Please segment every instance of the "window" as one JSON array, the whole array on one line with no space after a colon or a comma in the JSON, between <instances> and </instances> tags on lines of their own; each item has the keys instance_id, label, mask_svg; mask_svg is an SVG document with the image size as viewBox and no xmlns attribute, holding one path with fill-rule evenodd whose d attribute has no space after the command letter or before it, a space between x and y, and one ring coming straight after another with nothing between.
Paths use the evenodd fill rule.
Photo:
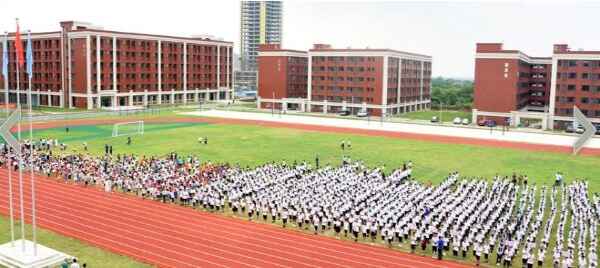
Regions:
<instances>
[{"instance_id":1,"label":"window","mask_svg":"<svg viewBox=\"0 0 600 268\"><path fill-rule=\"evenodd\" d=\"M588 73L582 73L581 76L582 79L589 79L589 77L590 77Z\"/></svg>"},{"instance_id":2,"label":"window","mask_svg":"<svg viewBox=\"0 0 600 268\"><path fill-rule=\"evenodd\" d=\"M575 89L575 85L568 85L567 88L568 91L574 91Z\"/></svg>"},{"instance_id":3,"label":"window","mask_svg":"<svg viewBox=\"0 0 600 268\"><path fill-rule=\"evenodd\" d=\"M575 79L577 77L576 73L569 73L568 78L571 79Z\"/></svg>"},{"instance_id":4,"label":"window","mask_svg":"<svg viewBox=\"0 0 600 268\"><path fill-rule=\"evenodd\" d=\"M572 60L567 63L569 63L569 67L576 67L577 66L577 62Z\"/></svg>"},{"instance_id":5,"label":"window","mask_svg":"<svg viewBox=\"0 0 600 268\"><path fill-rule=\"evenodd\" d=\"M589 98L585 97L582 97L580 100L582 104L588 104L589 102Z\"/></svg>"},{"instance_id":6,"label":"window","mask_svg":"<svg viewBox=\"0 0 600 268\"><path fill-rule=\"evenodd\" d=\"M582 91L589 91L590 90L590 86L588 85L582 85L581 88Z\"/></svg>"}]
</instances>

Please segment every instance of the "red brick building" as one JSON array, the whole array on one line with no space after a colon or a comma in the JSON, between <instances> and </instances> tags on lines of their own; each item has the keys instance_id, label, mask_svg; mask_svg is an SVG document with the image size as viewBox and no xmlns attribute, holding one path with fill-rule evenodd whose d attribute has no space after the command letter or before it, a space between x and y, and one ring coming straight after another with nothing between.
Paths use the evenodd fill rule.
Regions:
<instances>
[{"instance_id":1,"label":"red brick building","mask_svg":"<svg viewBox=\"0 0 600 268\"><path fill-rule=\"evenodd\" d=\"M431 57L423 55L387 49L335 49L328 45L322 44L316 44L308 53L308 64L306 99L302 102L298 101L300 110L328 113L346 110L354 114L361 112L367 112L372 115L389 115L425 109L430 108L431 66ZM263 51L259 56L259 69L260 79L267 80L271 77L269 68L279 68L268 64L267 54L272 55L275 51ZM262 88L267 85L259 83L259 102L280 103L277 93L273 101L269 88ZM280 49L278 53L290 53ZM264 103L259 107L265 107Z\"/></svg>"},{"instance_id":2,"label":"red brick building","mask_svg":"<svg viewBox=\"0 0 600 268\"><path fill-rule=\"evenodd\" d=\"M85 23L69 21L60 23L61 31L42 33L31 33L34 58L34 74L32 80L32 101L34 105L62 107L67 108L73 107L88 108L138 106L156 104L196 102L200 100L219 100L233 98L233 74L232 51L233 43L212 39L206 36L192 37L191 38L110 31ZM9 34L9 77L8 86L11 103L16 101L16 72L14 44L14 34ZM21 90L29 88L26 74L21 70L20 82ZM0 99L4 99L5 83L0 76ZM26 99L23 93L21 99L24 104Z\"/></svg>"},{"instance_id":3,"label":"red brick building","mask_svg":"<svg viewBox=\"0 0 600 268\"><path fill-rule=\"evenodd\" d=\"M264 108L303 110L304 108L303 102L307 97L308 52L302 51L281 49L280 44L264 44L259 47L258 70L259 68L258 89L258 96L262 101L259 107Z\"/></svg>"},{"instance_id":4,"label":"red brick building","mask_svg":"<svg viewBox=\"0 0 600 268\"><path fill-rule=\"evenodd\" d=\"M329 112L335 112L341 110L348 110L354 113L365 111L372 115L386 115L402 113L430 108L431 66L431 56L386 49L337 49L325 44L315 44L313 49L309 50L309 74L308 91L310 111Z\"/></svg>"},{"instance_id":5,"label":"red brick building","mask_svg":"<svg viewBox=\"0 0 600 268\"><path fill-rule=\"evenodd\" d=\"M600 51L571 51L567 45L554 45L553 57L531 57L517 50L504 50L501 43L478 43L476 50L474 96L474 120L493 119L500 123L504 123L507 117L513 125L518 125L524 119L539 120L542 128L563 127L565 123L571 123L574 104L593 121L600 123Z\"/></svg>"}]
</instances>

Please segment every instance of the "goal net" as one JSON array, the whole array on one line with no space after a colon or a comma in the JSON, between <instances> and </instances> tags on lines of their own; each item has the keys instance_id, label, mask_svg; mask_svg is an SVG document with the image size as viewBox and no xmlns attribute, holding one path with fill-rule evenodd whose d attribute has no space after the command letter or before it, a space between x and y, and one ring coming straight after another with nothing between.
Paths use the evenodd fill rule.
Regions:
<instances>
[{"instance_id":1,"label":"goal net","mask_svg":"<svg viewBox=\"0 0 600 268\"><path fill-rule=\"evenodd\" d=\"M113 129L112 137L126 136L133 135L143 135L144 131L144 122L142 121L135 121L133 122L123 122L114 124Z\"/></svg>"}]
</instances>

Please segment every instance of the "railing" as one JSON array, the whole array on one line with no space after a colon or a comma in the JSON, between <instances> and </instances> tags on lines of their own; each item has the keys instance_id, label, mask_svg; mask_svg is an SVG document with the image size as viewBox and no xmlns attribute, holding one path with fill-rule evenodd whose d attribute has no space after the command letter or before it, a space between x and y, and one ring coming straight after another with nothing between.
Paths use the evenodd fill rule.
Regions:
<instances>
[{"instance_id":1,"label":"railing","mask_svg":"<svg viewBox=\"0 0 600 268\"><path fill-rule=\"evenodd\" d=\"M32 121L38 121L61 120L65 120L82 119L98 117L109 116L119 116L142 115L144 114L149 115L156 115L160 114L161 109L153 108L141 108L139 109L129 109L106 111L79 112L74 112L55 114L34 115L32 118ZM23 116L24 119L29 117Z\"/></svg>"}]
</instances>

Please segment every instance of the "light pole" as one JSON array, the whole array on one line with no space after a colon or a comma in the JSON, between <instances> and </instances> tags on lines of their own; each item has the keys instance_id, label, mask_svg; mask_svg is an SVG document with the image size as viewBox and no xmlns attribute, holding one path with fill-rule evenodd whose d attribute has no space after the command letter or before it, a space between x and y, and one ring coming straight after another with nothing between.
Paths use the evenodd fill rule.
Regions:
<instances>
[{"instance_id":1,"label":"light pole","mask_svg":"<svg viewBox=\"0 0 600 268\"><path fill-rule=\"evenodd\" d=\"M443 113L442 115L443 111L443 102L442 104L441 100L439 101L440 107L440 120L439 118L440 124L443 124L443 118L442 120Z\"/></svg>"}]
</instances>

